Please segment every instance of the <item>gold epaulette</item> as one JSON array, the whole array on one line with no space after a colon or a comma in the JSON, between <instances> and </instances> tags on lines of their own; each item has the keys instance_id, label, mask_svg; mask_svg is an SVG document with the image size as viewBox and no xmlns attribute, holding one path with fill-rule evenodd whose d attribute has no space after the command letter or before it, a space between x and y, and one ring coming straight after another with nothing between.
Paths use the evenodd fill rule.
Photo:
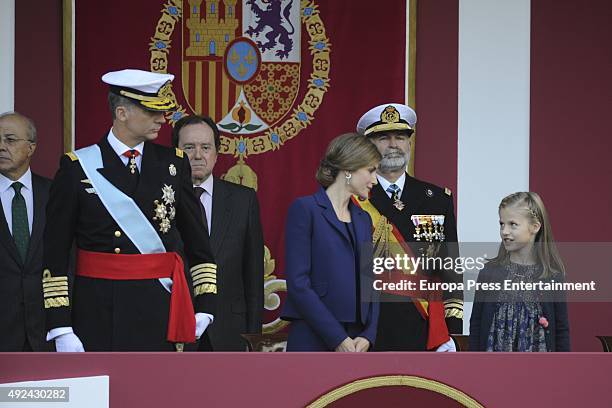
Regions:
<instances>
[{"instance_id":1,"label":"gold epaulette","mask_svg":"<svg viewBox=\"0 0 612 408\"><path fill-rule=\"evenodd\" d=\"M183 150L179 149L180 148L175 148L176 152L176 156L182 158L184 157L184 153Z\"/></svg>"},{"instance_id":2,"label":"gold epaulette","mask_svg":"<svg viewBox=\"0 0 612 408\"><path fill-rule=\"evenodd\" d=\"M213 263L203 263L193 266L190 270L192 277L194 292L194 297L203 294L217 294L217 265Z\"/></svg>"},{"instance_id":3,"label":"gold epaulette","mask_svg":"<svg viewBox=\"0 0 612 408\"><path fill-rule=\"evenodd\" d=\"M452 193L450 189L449 188L445 188L445 194L448 194L446 195L451 196Z\"/></svg>"},{"instance_id":4,"label":"gold epaulette","mask_svg":"<svg viewBox=\"0 0 612 408\"><path fill-rule=\"evenodd\" d=\"M445 318L454 317L459 319L463 319L463 300L454 298L456 299L446 299L444 302L445 314Z\"/></svg>"},{"instance_id":5,"label":"gold epaulette","mask_svg":"<svg viewBox=\"0 0 612 408\"><path fill-rule=\"evenodd\" d=\"M71 161L75 162L73 161L78 161L78 157L73 153L75 152L69 152L65 153L71 160Z\"/></svg>"},{"instance_id":6,"label":"gold epaulette","mask_svg":"<svg viewBox=\"0 0 612 408\"><path fill-rule=\"evenodd\" d=\"M44 305L45 309L65 306L69 306L68 281L68 276L52 277L49 269L45 269L43 272L43 279L42 279L44 299Z\"/></svg>"}]
</instances>

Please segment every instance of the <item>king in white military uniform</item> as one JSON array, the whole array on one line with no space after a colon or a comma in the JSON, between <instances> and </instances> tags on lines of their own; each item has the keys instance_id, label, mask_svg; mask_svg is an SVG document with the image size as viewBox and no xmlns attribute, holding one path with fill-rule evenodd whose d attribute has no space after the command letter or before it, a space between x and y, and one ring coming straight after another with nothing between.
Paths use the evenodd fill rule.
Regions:
<instances>
[{"instance_id":1,"label":"king in white military uniform","mask_svg":"<svg viewBox=\"0 0 612 408\"><path fill-rule=\"evenodd\" d=\"M192 189L189 161L182 151L152 143L165 121L164 114L176 106L167 90L174 76L137 70L125 70L105 74L101 79L110 86L109 103L113 121L111 128L98 143L64 155L52 185L47 210L47 222L44 235L43 286L49 340L54 340L57 351L171 351L196 340L215 317L216 269L206 232L201 220L198 203ZM68 290L68 261L73 242L76 242L77 260L73 288Z\"/></svg>"}]
</instances>

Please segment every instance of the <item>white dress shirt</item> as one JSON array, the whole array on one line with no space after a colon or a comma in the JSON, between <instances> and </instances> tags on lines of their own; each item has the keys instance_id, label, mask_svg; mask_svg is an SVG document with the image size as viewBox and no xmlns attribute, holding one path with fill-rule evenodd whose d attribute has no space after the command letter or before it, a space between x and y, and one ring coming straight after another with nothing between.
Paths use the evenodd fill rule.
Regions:
<instances>
[{"instance_id":1,"label":"white dress shirt","mask_svg":"<svg viewBox=\"0 0 612 408\"><path fill-rule=\"evenodd\" d=\"M12 201L15 195L15 191L12 185L15 181L11 180L0 173L0 197L5 217L9 230L12 235ZM18 181L24 185L20 191L25 200L30 234L32 233L34 201L33 200L32 175L30 168L27 169L27 170Z\"/></svg>"},{"instance_id":2,"label":"white dress shirt","mask_svg":"<svg viewBox=\"0 0 612 408\"><path fill-rule=\"evenodd\" d=\"M392 195L391 193L387 191L390 185L392 184L396 184L399 188L398 193L398 197L401 197L402 192L404 188L406 177L406 173L402 173L402 174L398 180L394 183L392 183L385 179L385 178L378 174L376 175L379 183L390 199Z\"/></svg>"},{"instance_id":3,"label":"white dress shirt","mask_svg":"<svg viewBox=\"0 0 612 408\"><path fill-rule=\"evenodd\" d=\"M212 223L212 208L213 184L213 178L212 173L204 182L199 185L194 185L194 187L200 187L205 190L200 197L200 200L204 207L206 213L206 217L208 226L209 235L210 235Z\"/></svg>"},{"instance_id":4,"label":"white dress shirt","mask_svg":"<svg viewBox=\"0 0 612 408\"><path fill-rule=\"evenodd\" d=\"M126 145L117 138L114 134L112 128L111 129L108 134L107 139L111 147L117 154L125 165L127 166L129 158L123 155L127 151L132 149L138 151L139 155L135 159L137 168L140 173L141 169L141 165L144 146L144 141L132 148Z\"/></svg>"}]
</instances>

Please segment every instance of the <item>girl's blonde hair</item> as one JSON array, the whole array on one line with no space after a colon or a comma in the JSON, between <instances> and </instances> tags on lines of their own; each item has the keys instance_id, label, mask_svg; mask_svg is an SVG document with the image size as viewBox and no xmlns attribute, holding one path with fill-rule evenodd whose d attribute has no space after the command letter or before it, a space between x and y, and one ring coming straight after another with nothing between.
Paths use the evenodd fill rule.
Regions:
<instances>
[{"instance_id":1,"label":"girl's blonde hair","mask_svg":"<svg viewBox=\"0 0 612 408\"><path fill-rule=\"evenodd\" d=\"M531 223L539 223L541 226L535 238L536 259L543 269L540 279L548 279L557 274L565 275L565 267L555 244L549 219L546 209L542 200L538 194L533 192L518 192L506 196L501 202L499 206L499 210L512 206L522 210ZM490 261L495 264L507 264L509 261L509 253L501 242L497 257Z\"/></svg>"}]
</instances>

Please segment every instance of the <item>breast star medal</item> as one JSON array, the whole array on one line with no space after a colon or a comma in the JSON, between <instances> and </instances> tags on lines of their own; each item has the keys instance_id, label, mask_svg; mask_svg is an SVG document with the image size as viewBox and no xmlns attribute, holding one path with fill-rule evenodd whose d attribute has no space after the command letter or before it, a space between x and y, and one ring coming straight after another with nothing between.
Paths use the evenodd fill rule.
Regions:
<instances>
[{"instance_id":1,"label":"breast star medal","mask_svg":"<svg viewBox=\"0 0 612 408\"><path fill-rule=\"evenodd\" d=\"M153 220L158 221L159 223L159 231L166 234L171 228L171 221L176 217L176 210L173 204L175 203L175 193L171 185L164 184L162 188L162 201L156 200L154 202L155 207Z\"/></svg>"}]
</instances>

